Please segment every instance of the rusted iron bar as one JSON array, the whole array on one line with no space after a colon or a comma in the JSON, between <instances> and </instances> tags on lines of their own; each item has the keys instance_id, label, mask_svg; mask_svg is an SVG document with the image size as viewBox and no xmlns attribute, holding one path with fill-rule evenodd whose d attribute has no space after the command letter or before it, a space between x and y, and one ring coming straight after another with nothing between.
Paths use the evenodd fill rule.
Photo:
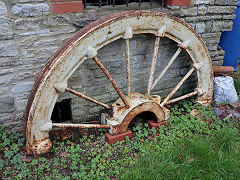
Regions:
<instances>
[{"instance_id":1,"label":"rusted iron bar","mask_svg":"<svg viewBox=\"0 0 240 180\"><path fill-rule=\"evenodd\" d=\"M190 76L194 71L195 69L195 67L192 67L189 71L177 85L169 94L160 105L163 106L168 102L168 101L176 92L181 86Z\"/></svg>"},{"instance_id":2,"label":"rusted iron bar","mask_svg":"<svg viewBox=\"0 0 240 180\"><path fill-rule=\"evenodd\" d=\"M113 7L115 7L115 0L113 0Z\"/></svg>"},{"instance_id":3,"label":"rusted iron bar","mask_svg":"<svg viewBox=\"0 0 240 180\"><path fill-rule=\"evenodd\" d=\"M86 0L83 1L84 5L84 9L86 9Z\"/></svg>"},{"instance_id":4,"label":"rusted iron bar","mask_svg":"<svg viewBox=\"0 0 240 180\"><path fill-rule=\"evenodd\" d=\"M70 93L82 98L94 103L103 107L108 108L106 109L111 109L111 107L103 103L99 102L98 101L91 98L81 93L69 88L66 88L65 90Z\"/></svg>"},{"instance_id":5,"label":"rusted iron bar","mask_svg":"<svg viewBox=\"0 0 240 180\"><path fill-rule=\"evenodd\" d=\"M154 73L155 71L157 56L159 47L160 37L158 37L160 36L156 37L154 49L154 53L153 56L151 69L150 76L148 84L148 87L146 95L148 97L150 94L152 84L153 80Z\"/></svg>"},{"instance_id":6,"label":"rusted iron bar","mask_svg":"<svg viewBox=\"0 0 240 180\"><path fill-rule=\"evenodd\" d=\"M175 61L179 54L181 53L182 49L180 46L177 51L175 53L171 59L165 67L157 78L154 82L152 86L151 87L150 92L152 90L161 79L166 72L174 61Z\"/></svg>"},{"instance_id":7,"label":"rusted iron bar","mask_svg":"<svg viewBox=\"0 0 240 180\"><path fill-rule=\"evenodd\" d=\"M167 102L166 104L171 104L184 99L198 94L198 91L195 91L187 94L174 99Z\"/></svg>"},{"instance_id":8,"label":"rusted iron bar","mask_svg":"<svg viewBox=\"0 0 240 180\"><path fill-rule=\"evenodd\" d=\"M103 65L100 61L95 55L92 59L95 61L95 62L105 74L111 82L113 86L122 100L125 105L127 109L130 108L130 107L126 99L118 87L116 82L108 71Z\"/></svg>"},{"instance_id":9,"label":"rusted iron bar","mask_svg":"<svg viewBox=\"0 0 240 180\"><path fill-rule=\"evenodd\" d=\"M112 127L110 125L100 124L75 124L59 123L52 123L52 127L68 128L105 128L107 129Z\"/></svg>"},{"instance_id":10,"label":"rusted iron bar","mask_svg":"<svg viewBox=\"0 0 240 180\"><path fill-rule=\"evenodd\" d=\"M126 0L126 5L128 8L129 1L130 0Z\"/></svg>"},{"instance_id":11,"label":"rusted iron bar","mask_svg":"<svg viewBox=\"0 0 240 180\"><path fill-rule=\"evenodd\" d=\"M124 40L126 41L126 68L127 74L126 72L127 80L127 92L128 96L130 96L131 90L131 80L130 65L130 56L129 43L129 39Z\"/></svg>"}]
</instances>

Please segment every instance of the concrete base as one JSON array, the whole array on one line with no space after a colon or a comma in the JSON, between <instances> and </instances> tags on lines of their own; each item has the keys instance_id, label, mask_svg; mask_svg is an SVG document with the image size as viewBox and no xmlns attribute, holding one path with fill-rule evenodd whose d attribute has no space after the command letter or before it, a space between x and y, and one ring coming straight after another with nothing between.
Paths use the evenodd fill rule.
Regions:
<instances>
[{"instance_id":1,"label":"concrete base","mask_svg":"<svg viewBox=\"0 0 240 180\"><path fill-rule=\"evenodd\" d=\"M159 129L159 127L163 125L166 126L167 121L163 121L159 123L156 123L156 122L152 120L148 120L148 124L150 129L152 128Z\"/></svg>"},{"instance_id":2,"label":"concrete base","mask_svg":"<svg viewBox=\"0 0 240 180\"><path fill-rule=\"evenodd\" d=\"M109 134L111 133L107 133L105 134L106 138L105 139L107 143L111 145L114 144L119 141L125 140L126 136L128 136L130 140L133 136L133 135L131 131L129 129L128 131L120 134L114 135Z\"/></svg>"}]
</instances>

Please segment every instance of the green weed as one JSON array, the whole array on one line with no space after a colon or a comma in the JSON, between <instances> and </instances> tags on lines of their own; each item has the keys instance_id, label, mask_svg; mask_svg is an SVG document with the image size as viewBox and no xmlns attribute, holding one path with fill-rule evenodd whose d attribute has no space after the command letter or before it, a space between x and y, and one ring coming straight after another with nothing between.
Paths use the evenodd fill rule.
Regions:
<instances>
[{"instance_id":1,"label":"green weed","mask_svg":"<svg viewBox=\"0 0 240 180\"><path fill-rule=\"evenodd\" d=\"M199 179L222 179L226 178L231 179L237 179L240 173L238 169L239 165L239 142L238 129L234 128L233 122L229 119L224 122L213 113L211 106L205 107L201 106L194 101L182 101L172 107L170 117L166 126L162 126L158 129L149 129L148 124L140 123L133 129L135 136L131 139L128 138L111 146L104 141L106 130L99 130L100 137L95 134L81 137L79 145L68 140L61 142L53 141L53 147L52 152L35 160L32 156L27 156L25 151L22 150L24 140L17 131L9 134L0 126L0 179ZM193 110L197 112L195 115L190 115Z\"/></svg>"}]
</instances>

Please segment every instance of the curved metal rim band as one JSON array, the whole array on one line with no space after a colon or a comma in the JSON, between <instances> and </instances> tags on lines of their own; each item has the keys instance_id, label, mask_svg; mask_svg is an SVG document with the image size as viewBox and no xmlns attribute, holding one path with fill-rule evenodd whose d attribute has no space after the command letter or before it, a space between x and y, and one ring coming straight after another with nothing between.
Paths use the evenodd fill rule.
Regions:
<instances>
[{"instance_id":1,"label":"curved metal rim band","mask_svg":"<svg viewBox=\"0 0 240 180\"><path fill-rule=\"evenodd\" d=\"M44 85L51 74L50 75L48 74L52 67L57 61L59 58L73 49L74 43L78 42L82 40L86 37L90 35L99 29L103 28L103 27L108 25L119 20L126 18L136 17L145 15L148 16L158 16L170 18L170 19L183 25L196 36L201 45L201 48L203 48L207 58L206 60L210 66L209 68L211 79L213 78L212 75L211 63L210 56L208 52L207 48L204 43L200 37L189 25L182 21L176 18L163 13L147 11L127 11L129 12L124 12L110 15L103 18L99 20L94 22L83 28L74 34L73 37L66 41L50 59L44 67L37 79L29 97L24 117L24 131L26 138L28 138L27 133L27 129L28 125L30 127L32 122L28 120L34 117L30 117L30 113L34 108L34 102L38 98L36 94L38 93L40 88ZM209 84L210 88L210 91L212 91L212 84ZM209 92L209 99L211 95L212 97L212 92ZM168 37L171 38L171 34L168 34ZM56 98L51 101L56 101ZM112 41L116 40L117 39L112 39ZM104 45L110 43L109 41L108 43L102 45ZM145 33L143 32L138 32L141 33ZM177 41L177 39L174 40ZM135 34L137 33L136 31Z\"/></svg>"}]
</instances>

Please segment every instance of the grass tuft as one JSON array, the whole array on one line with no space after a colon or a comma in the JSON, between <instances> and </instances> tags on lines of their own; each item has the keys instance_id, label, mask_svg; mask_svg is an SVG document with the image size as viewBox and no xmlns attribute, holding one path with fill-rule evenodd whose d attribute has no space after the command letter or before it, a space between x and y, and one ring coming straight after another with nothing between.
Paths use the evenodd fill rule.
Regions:
<instances>
[{"instance_id":1,"label":"grass tuft","mask_svg":"<svg viewBox=\"0 0 240 180\"><path fill-rule=\"evenodd\" d=\"M233 145L238 138L239 140L237 133L229 128L224 128L221 130L221 134L215 137L204 137L194 136L189 139L182 139L177 142L173 148L164 153L160 153L157 151L146 154L139 159L135 165L133 169L128 170L122 175L121 179L238 179L240 172L240 155L239 151L234 150ZM232 139L228 139L230 141L226 141L231 135Z\"/></svg>"},{"instance_id":2,"label":"grass tuft","mask_svg":"<svg viewBox=\"0 0 240 180\"><path fill-rule=\"evenodd\" d=\"M194 101L182 101L172 107L170 117L166 126L162 126L158 129L149 129L147 124L138 122L133 129L135 137L117 143L111 146L105 142L104 137L105 130L96 131L88 136L83 136L78 144L71 141L71 139L63 141L57 141L53 140L53 147L52 152L41 156L35 160L32 156L28 156L24 150L24 140L19 133L13 132L10 134L0 126L0 179L70 179L173 179L239 179L240 170L239 135L239 129L233 128L237 126L234 121L229 118L223 121L213 113L211 106L205 107L201 106Z\"/></svg>"}]
</instances>

